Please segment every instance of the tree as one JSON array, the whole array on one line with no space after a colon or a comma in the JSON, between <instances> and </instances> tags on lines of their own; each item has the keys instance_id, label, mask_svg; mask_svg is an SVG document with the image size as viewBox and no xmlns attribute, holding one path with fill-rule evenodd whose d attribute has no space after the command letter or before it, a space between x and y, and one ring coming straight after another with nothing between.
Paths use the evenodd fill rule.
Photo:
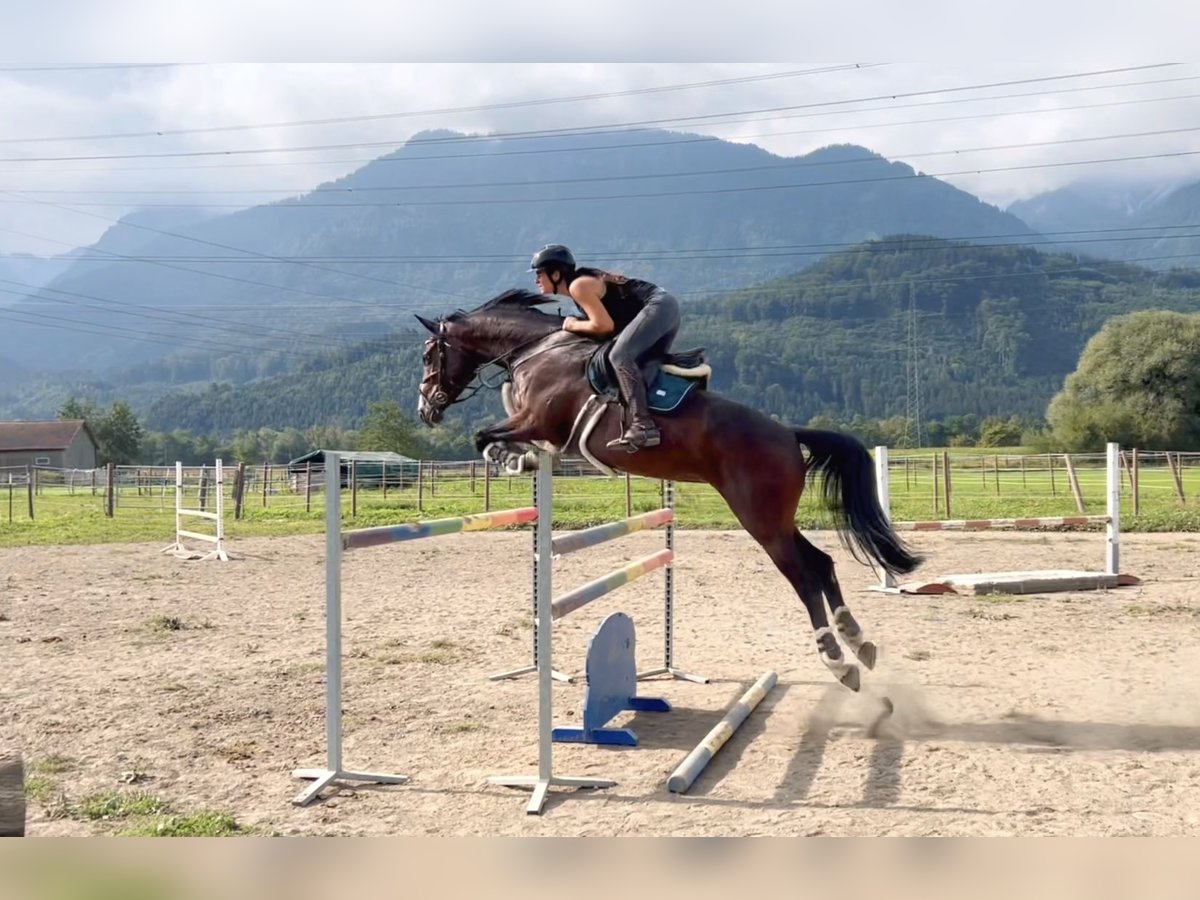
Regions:
<instances>
[{"instance_id":1,"label":"tree","mask_svg":"<svg viewBox=\"0 0 1200 900\"><path fill-rule=\"evenodd\" d=\"M1048 407L1047 418L1056 441L1068 450L1098 450L1107 441L1148 448L1184 450L1200 448L1200 316L1164 311L1146 311L1111 319L1087 344L1076 367Z\"/></svg>"},{"instance_id":2,"label":"tree","mask_svg":"<svg viewBox=\"0 0 1200 900\"><path fill-rule=\"evenodd\" d=\"M112 462L118 465L126 465L138 462L142 443L145 433L129 405L123 401L114 401L107 413L100 417L94 427L100 451L99 456L102 463Z\"/></svg>"},{"instance_id":3,"label":"tree","mask_svg":"<svg viewBox=\"0 0 1200 900\"><path fill-rule=\"evenodd\" d=\"M73 396L65 401L58 411L58 419L63 420L85 420L90 424L99 417L99 412L94 405L91 400L79 401Z\"/></svg>"},{"instance_id":4,"label":"tree","mask_svg":"<svg viewBox=\"0 0 1200 900\"><path fill-rule=\"evenodd\" d=\"M398 403L394 401L371 402L357 437L357 449L367 451L389 451L415 458L422 458L425 448L424 443L418 435L416 423L402 412Z\"/></svg>"}]
</instances>

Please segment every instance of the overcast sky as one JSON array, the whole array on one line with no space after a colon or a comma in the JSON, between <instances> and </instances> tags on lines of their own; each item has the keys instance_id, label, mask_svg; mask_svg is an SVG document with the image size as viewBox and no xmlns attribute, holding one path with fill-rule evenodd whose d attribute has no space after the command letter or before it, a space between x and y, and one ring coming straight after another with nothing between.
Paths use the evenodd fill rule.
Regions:
<instances>
[{"instance_id":1,"label":"overcast sky","mask_svg":"<svg viewBox=\"0 0 1200 900\"><path fill-rule=\"evenodd\" d=\"M888 63L859 58L850 43L811 47L818 19L802 20L795 58L818 61L762 63L622 62L622 32L573 29L568 44L538 41L545 4L510 3L500 31L449 32L444 22L400 18L392 3L386 24L398 44L413 50L448 42L456 57L506 59L519 35L520 49L552 59L575 55L617 59L600 63L210 63L90 69L124 59L319 56L321 30L335 46L353 21L361 38L379 45L379 24L351 14L362 2L261 4L265 17L322 9L325 20L308 19L313 43L252 44L247 27L225 31L213 4L148 5L122 34L122 53L103 45L109 4L58 4L55 60L26 60L21 54L39 24L33 11L0 36L0 48L11 61L0 68L0 253L54 254L95 240L117 217L143 204L257 203L313 188L385 154L419 130L437 127L482 132L620 125L653 120L668 128L753 143L779 155L798 155L832 143L856 143L945 180L999 206L1077 181L1107 179L1165 187L1200 177L1200 63L1165 64L1173 35L1194 34L1197 14L1188 10L1157 21L1163 40L1135 40L1132 32L1106 46L1101 34L1122 35L1121 22L1104 18L1106 3L1091 4L1091 19L1046 18L1037 44L1008 43L1013 56L1044 62L974 62L959 43L945 42L941 61ZM644 52L669 23L643 16L625 46ZM1012 21L968 19L982 48L1010 33ZM155 158L149 154L271 150L273 152ZM519 104L600 93L616 96L557 103ZM296 147L374 143L379 146L299 151ZM357 116L378 118L304 125L280 124ZM784 57L767 32L762 55ZM722 80L755 78L737 83L648 91ZM680 33L659 56L678 55ZM76 6L78 17L63 16L62 6ZM670 3L651 7L664 17ZM166 30L173 40L151 42Z\"/></svg>"}]
</instances>

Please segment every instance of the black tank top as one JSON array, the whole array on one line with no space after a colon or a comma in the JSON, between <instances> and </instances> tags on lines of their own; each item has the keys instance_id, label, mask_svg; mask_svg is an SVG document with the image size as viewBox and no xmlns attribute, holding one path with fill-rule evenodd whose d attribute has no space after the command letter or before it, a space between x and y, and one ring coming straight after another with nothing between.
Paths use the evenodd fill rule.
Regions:
<instances>
[{"instance_id":1,"label":"black tank top","mask_svg":"<svg viewBox=\"0 0 1200 900\"><path fill-rule=\"evenodd\" d=\"M602 298L602 303L614 324L614 333L619 333L627 327L644 307L646 302L659 288L655 284L645 281L612 274L598 269L581 267L576 270L579 275L597 277L604 282L606 290Z\"/></svg>"}]
</instances>

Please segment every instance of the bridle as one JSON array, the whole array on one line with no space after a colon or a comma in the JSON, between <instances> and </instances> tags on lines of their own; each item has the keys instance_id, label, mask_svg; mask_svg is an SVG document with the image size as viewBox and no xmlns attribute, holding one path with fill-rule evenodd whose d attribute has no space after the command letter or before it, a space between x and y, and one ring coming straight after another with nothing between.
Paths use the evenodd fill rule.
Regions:
<instances>
[{"instance_id":1,"label":"bridle","mask_svg":"<svg viewBox=\"0 0 1200 900\"><path fill-rule=\"evenodd\" d=\"M443 374L446 369L446 351L452 342L447 330L447 323L440 320L438 335L428 338L425 344L427 355L431 344L436 351L435 361L423 381L423 394L425 382L431 382L435 389L432 396L426 395L427 401L436 409L440 411L469 399L482 389L496 390L512 378L517 368L543 351L512 359L515 354L552 336L557 332L533 338L490 360L484 361L475 367L475 375L462 389L463 393L452 401L443 384ZM502 371L492 379L484 378L483 371L494 365L499 365ZM477 357L474 353L459 345L455 348L468 357Z\"/></svg>"}]
</instances>

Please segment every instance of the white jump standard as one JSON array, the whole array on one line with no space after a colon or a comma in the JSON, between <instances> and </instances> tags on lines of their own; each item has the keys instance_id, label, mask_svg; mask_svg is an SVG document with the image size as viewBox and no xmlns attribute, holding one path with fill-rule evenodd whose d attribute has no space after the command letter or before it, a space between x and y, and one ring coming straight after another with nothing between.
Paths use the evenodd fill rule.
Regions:
<instances>
[{"instance_id":1,"label":"white jump standard","mask_svg":"<svg viewBox=\"0 0 1200 900\"><path fill-rule=\"evenodd\" d=\"M203 561L214 559L229 561L223 542L224 498L222 460L218 459L215 464L215 511L184 508L184 480L182 463L177 460L175 484L175 542L162 550L183 559L196 559ZM181 525L185 516L213 521L215 525L215 533L209 534L186 530ZM183 543L183 538L214 544L213 549L207 553L190 550Z\"/></svg>"},{"instance_id":2,"label":"white jump standard","mask_svg":"<svg viewBox=\"0 0 1200 900\"><path fill-rule=\"evenodd\" d=\"M951 575L899 584L886 572L879 586L871 589L889 593L930 594L966 592L977 594L1008 593L1014 594L1103 589L1140 584L1139 578L1119 572L1120 504L1120 452L1118 443L1108 443L1106 460L1106 513L1102 515L966 520L935 520L891 523L896 531L928 532L933 531L977 531L999 529L1014 530L1047 527L1105 524L1105 571L1059 570L979 573ZM888 452L886 446L876 446L875 451L876 483L881 505L890 518Z\"/></svg>"},{"instance_id":3,"label":"white jump standard","mask_svg":"<svg viewBox=\"0 0 1200 900\"><path fill-rule=\"evenodd\" d=\"M341 453L325 451L326 479L326 713L327 763L324 769L295 769L292 777L315 781L293 799L295 805L307 805L327 786L335 781L353 781L383 784L402 784L410 779L405 775L350 771L343 768L342 741L342 714L341 568L343 552L438 535L476 531L537 520L538 510L532 507L447 519L342 532L341 520L340 469L342 459L371 460L377 456L370 453Z\"/></svg>"}]
</instances>

